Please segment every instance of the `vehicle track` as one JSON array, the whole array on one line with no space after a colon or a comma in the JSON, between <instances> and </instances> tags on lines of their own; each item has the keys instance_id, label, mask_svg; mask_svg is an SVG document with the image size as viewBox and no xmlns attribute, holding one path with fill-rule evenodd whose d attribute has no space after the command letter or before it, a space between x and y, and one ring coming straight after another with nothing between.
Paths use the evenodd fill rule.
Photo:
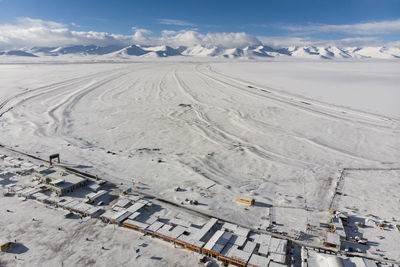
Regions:
<instances>
[{"instance_id":1,"label":"vehicle track","mask_svg":"<svg viewBox=\"0 0 400 267\"><path fill-rule=\"evenodd\" d=\"M397 122L395 119L382 117L374 117L378 115L373 115L366 113L356 112L352 110L328 105L324 105L312 100L304 99L299 99L293 96L289 98L284 96L275 89L271 88L265 88L253 86L250 88L244 84L249 84L249 82L245 83L239 80L233 80L233 78L228 78L221 74L212 71L208 64L208 70L219 77L218 78L199 70L201 65L195 65L195 71L208 78L226 86L231 89L233 88L241 91L243 95L248 96L252 95L257 98L262 97L270 100L271 101L302 112L306 112L312 115L335 120L342 122L352 123L356 122L365 125L372 126L371 128L375 130L382 128L394 130L398 131L399 126L397 123L393 124L393 121ZM357 119L345 115L348 113L353 113L359 117ZM320 107L319 110L310 107L313 105ZM376 122L382 122L386 122L383 124L379 124ZM268 93L264 91L268 89ZM372 119L375 121L370 121Z\"/></svg>"}]
</instances>

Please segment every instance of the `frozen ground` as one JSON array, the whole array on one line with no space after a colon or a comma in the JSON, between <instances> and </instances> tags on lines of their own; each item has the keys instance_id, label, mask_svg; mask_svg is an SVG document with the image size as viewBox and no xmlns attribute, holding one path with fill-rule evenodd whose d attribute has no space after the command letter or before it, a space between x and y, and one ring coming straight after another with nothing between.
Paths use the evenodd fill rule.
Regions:
<instances>
[{"instance_id":1,"label":"frozen ground","mask_svg":"<svg viewBox=\"0 0 400 267\"><path fill-rule=\"evenodd\" d=\"M180 203L186 198L197 199L200 204L198 208L227 219L253 227L266 226L269 206L274 206L279 231L293 229L305 231L307 223L316 225L329 219L328 208L333 195L339 169L346 167L389 167L398 165L400 154L400 132L399 113L391 108L399 93L393 88L399 79L397 65L390 61L361 63L345 62L334 64L330 62L264 62L257 66L252 63L217 63L166 62L162 61L124 64L72 64L0 65L1 96L0 143L46 158L51 153L60 151L62 161L72 165L80 165L90 172L100 174L114 181L130 184L133 178L140 185L141 189ZM255 207L246 209L235 202L237 197L256 198ZM382 101L363 100L364 94L352 94L363 87L369 96L382 96ZM379 70L373 79L361 74L367 67ZM351 82L343 89L342 77L347 77ZM342 102L344 90L349 92L347 102ZM185 189L177 193L173 190L176 185ZM323 88L321 94L314 88ZM306 99L297 95L305 93Z\"/></svg>"},{"instance_id":2,"label":"frozen ground","mask_svg":"<svg viewBox=\"0 0 400 267\"><path fill-rule=\"evenodd\" d=\"M365 223L366 227L353 228L347 227L347 235L350 237L358 236L366 238L370 241L370 246L362 248L372 254L378 254L382 253L391 259L400 259L400 252L399 248L400 240L400 231L394 226L400 223L400 200L398 193L400 182L400 170L346 170L343 178L341 192L343 194L338 196L337 203L337 210L348 212L350 219L349 225L357 221ZM384 219L388 226L381 229L377 224Z\"/></svg>"},{"instance_id":3,"label":"frozen ground","mask_svg":"<svg viewBox=\"0 0 400 267\"><path fill-rule=\"evenodd\" d=\"M268 64L261 62L224 63L212 65L213 70L241 79L246 80L264 87L270 87L277 90L340 106L385 115L391 117L400 118L400 107L399 103L400 95L400 91L398 86L400 82L400 63L397 61L367 61L319 61L315 62L294 61L289 64L287 62L279 61L271 62Z\"/></svg>"},{"instance_id":4,"label":"frozen ground","mask_svg":"<svg viewBox=\"0 0 400 267\"><path fill-rule=\"evenodd\" d=\"M0 196L1 217L0 224L1 229L0 238L6 240L17 241L15 247L7 253L0 252L0 266L88 266L92 265L99 266L113 266L117 265L130 266L198 266L198 255L183 249L177 249L163 241L146 237L134 231L113 225L104 224L100 220L84 218L81 224L80 219L64 219L64 211L51 208L32 200L23 201L15 197L6 197ZM12 212L6 212L7 208ZM59 226L63 230L58 230Z\"/></svg>"}]
</instances>

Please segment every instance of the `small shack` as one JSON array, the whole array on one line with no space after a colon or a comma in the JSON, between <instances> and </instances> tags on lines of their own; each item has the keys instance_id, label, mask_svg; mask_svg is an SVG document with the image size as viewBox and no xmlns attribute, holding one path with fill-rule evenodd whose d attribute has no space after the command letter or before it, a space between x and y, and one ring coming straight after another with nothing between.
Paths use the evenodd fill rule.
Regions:
<instances>
[{"instance_id":1,"label":"small shack","mask_svg":"<svg viewBox=\"0 0 400 267\"><path fill-rule=\"evenodd\" d=\"M340 240L340 236L338 234L329 232L326 232L326 236L325 240L323 244L328 247L337 248L338 248L339 250L341 241Z\"/></svg>"}]
</instances>

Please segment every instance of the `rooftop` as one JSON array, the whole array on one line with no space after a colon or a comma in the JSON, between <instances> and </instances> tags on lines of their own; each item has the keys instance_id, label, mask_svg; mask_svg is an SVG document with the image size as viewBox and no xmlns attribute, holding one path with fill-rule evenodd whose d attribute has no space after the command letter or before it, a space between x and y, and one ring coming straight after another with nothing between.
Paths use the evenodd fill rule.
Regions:
<instances>
[{"instance_id":1,"label":"rooftop","mask_svg":"<svg viewBox=\"0 0 400 267\"><path fill-rule=\"evenodd\" d=\"M53 167L45 169L44 169L38 172L46 178L47 178L51 179L49 183L56 187L61 189L70 187L72 185L80 183L86 181L86 179L71 173L66 172L60 169L57 169Z\"/></svg>"}]
</instances>

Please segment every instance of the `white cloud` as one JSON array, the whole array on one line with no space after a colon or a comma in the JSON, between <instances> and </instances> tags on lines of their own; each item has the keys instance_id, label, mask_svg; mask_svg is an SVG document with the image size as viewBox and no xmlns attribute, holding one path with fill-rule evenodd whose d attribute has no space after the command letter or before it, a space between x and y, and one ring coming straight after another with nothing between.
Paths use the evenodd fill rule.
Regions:
<instances>
[{"instance_id":1,"label":"white cloud","mask_svg":"<svg viewBox=\"0 0 400 267\"><path fill-rule=\"evenodd\" d=\"M182 26L195 26L195 24L181 20L171 19L158 19L159 24L169 25Z\"/></svg>"},{"instance_id":2,"label":"white cloud","mask_svg":"<svg viewBox=\"0 0 400 267\"><path fill-rule=\"evenodd\" d=\"M383 21L371 22L352 24L317 24L299 25L301 26L293 25L280 25L280 27L286 30L305 34L314 33L327 33L332 32L352 34L367 35L387 34L400 33L400 18L395 20L387 20Z\"/></svg>"},{"instance_id":3,"label":"white cloud","mask_svg":"<svg viewBox=\"0 0 400 267\"><path fill-rule=\"evenodd\" d=\"M228 48L239 47L243 47L251 45L261 44L260 40L255 36L249 35L243 32L237 33L212 33L202 34L192 30L184 30L179 32L169 31L163 31L162 34L161 40L163 44L175 46L183 45L186 46L192 46L196 45L211 46L219 45Z\"/></svg>"},{"instance_id":4,"label":"white cloud","mask_svg":"<svg viewBox=\"0 0 400 267\"><path fill-rule=\"evenodd\" d=\"M110 34L112 33L89 31L77 31L69 29L68 26L57 22L28 18L19 18L15 24L0 24L0 48L19 48L37 46L87 45L89 44L100 45L110 45L114 44L127 45L133 44L152 45L164 44L174 46L185 45L189 46L199 44L207 46L220 45L227 47L236 47L262 43L255 37L242 32L238 33L212 33L202 34L193 30L171 31L162 31L162 37L155 37L151 36L152 32L146 29L135 27L131 29L135 32L131 35Z\"/></svg>"},{"instance_id":5,"label":"white cloud","mask_svg":"<svg viewBox=\"0 0 400 267\"><path fill-rule=\"evenodd\" d=\"M17 48L37 46L49 46L72 45L86 45L91 44L100 45L123 44L128 44L134 42L135 38L140 36L132 36L113 34L102 32L87 31L89 32L71 30L65 25L57 22L28 18L18 18L16 24L0 24L0 47L5 48Z\"/></svg>"},{"instance_id":6,"label":"white cloud","mask_svg":"<svg viewBox=\"0 0 400 267\"><path fill-rule=\"evenodd\" d=\"M102 46L109 45L129 45L133 44L146 45L168 45L176 47L181 45L186 46L202 45L207 47L216 46L222 46L226 48L242 48L249 45L257 45L264 44L276 47L281 46L304 45L327 45L346 46L377 45L381 44L380 40L374 37L350 38L338 40L326 41L309 38L291 38L255 36L240 32L231 33L221 32L204 34L192 29L177 31L165 30L161 32L161 36L156 36L150 31L146 29L136 27L132 27L133 34L129 35L125 35L91 31L81 31L71 30L67 25L52 21L46 21L38 19L26 18L18 18L15 24L0 24L0 49L21 48L29 48L35 46L55 46L78 45L88 45L90 44Z\"/></svg>"}]
</instances>

